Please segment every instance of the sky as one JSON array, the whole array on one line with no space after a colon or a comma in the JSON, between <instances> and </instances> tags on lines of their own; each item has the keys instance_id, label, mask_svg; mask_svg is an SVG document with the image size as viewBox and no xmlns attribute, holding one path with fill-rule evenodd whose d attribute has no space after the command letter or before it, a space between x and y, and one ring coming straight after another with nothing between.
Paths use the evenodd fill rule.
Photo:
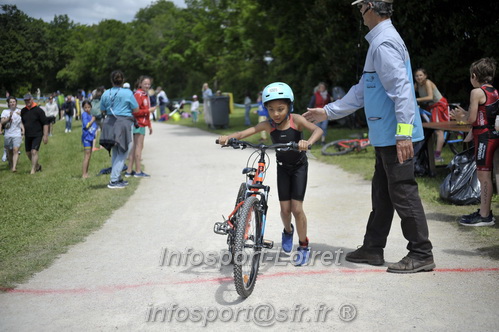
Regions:
<instances>
[{"instance_id":1,"label":"sky","mask_svg":"<svg viewBox=\"0 0 499 332\"><path fill-rule=\"evenodd\" d=\"M55 15L68 15L69 19L76 23L89 25L96 24L105 19L115 19L126 23L132 21L139 9L144 8L155 2L151 0L82 0L78 1L72 0L0 0L0 5L7 4L16 5L18 9L22 11L32 18L41 19L46 22L52 21ZM177 7L184 8L186 7L184 0L168 0L174 3Z\"/></svg>"}]
</instances>

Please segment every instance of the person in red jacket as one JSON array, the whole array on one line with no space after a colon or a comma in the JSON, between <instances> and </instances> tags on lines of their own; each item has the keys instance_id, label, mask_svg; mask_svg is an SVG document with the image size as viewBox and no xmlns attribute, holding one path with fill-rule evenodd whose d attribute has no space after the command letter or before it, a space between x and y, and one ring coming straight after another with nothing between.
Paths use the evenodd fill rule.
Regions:
<instances>
[{"instance_id":1,"label":"person in red jacket","mask_svg":"<svg viewBox=\"0 0 499 332\"><path fill-rule=\"evenodd\" d=\"M333 101L330 95L327 91L327 85L323 82L319 82L318 86L314 89L314 93L309 103L309 108L322 108L326 105ZM327 131L328 123L330 121L326 120L322 121L316 124L324 131L321 137L321 144L324 145L325 143Z\"/></svg>"},{"instance_id":2,"label":"person in red jacket","mask_svg":"<svg viewBox=\"0 0 499 332\"><path fill-rule=\"evenodd\" d=\"M150 107L150 101L148 91L151 87L152 83L152 77L142 75L137 82L137 90L135 91L134 96L139 106L139 111L132 114L135 118L136 122L135 128L133 130L133 149L130 151L128 168L125 173L125 177L151 177L142 171L141 166L141 159L144 142L146 127L149 129L150 136L153 132L151 124L150 117L151 112L154 112L156 107ZM135 164L135 171L133 170Z\"/></svg>"}]
</instances>

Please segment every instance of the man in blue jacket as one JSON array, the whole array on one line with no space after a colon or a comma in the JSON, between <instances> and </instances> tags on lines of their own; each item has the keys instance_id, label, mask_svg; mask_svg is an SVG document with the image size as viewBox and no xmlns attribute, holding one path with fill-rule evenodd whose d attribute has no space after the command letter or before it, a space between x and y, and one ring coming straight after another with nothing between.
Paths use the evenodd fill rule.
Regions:
<instances>
[{"instance_id":1,"label":"man in blue jacket","mask_svg":"<svg viewBox=\"0 0 499 332\"><path fill-rule=\"evenodd\" d=\"M369 32L365 37L369 44L362 77L358 83L350 89L346 96L321 108L309 108L304 115L309 121L315 122L327 119L334 120L348 115L360 108L364 107L368 124L370 141L375 148L376 159L375 170L372 181L372 203L373 209L369 217L362 247L346 255L346 261L378 265L384 265L384 252L395 209L400 217L403 234L408 241L407 248L409 252L400 262L388 266L387 272L408 273L432 270L435 266L425 213L419 196L417 183L414 176L414 145L420 144L424 138L421 120L418 114L409 55L405 44L392 24L390 17L393 12L393 0L356 0L351 5L357 5Z\"/></svg>"}]
</instances>

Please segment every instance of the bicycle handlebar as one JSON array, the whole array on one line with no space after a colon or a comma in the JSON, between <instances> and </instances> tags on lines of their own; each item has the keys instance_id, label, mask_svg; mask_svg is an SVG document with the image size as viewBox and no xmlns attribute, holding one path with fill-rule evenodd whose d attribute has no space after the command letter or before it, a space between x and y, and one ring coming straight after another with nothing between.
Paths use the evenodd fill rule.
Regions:
<instances>
[{"instance_id":1,"label":"bicycle handlebar","mask_svg":"<svg viewBox=\"0 0 499 332\"><path fill-rule=\"evenodd\" d=\"M256 144L246 141L241 141L234 138L230 138L222 147L227 147L231 146L235 149L240 149L238 148L244 149L248 147L261 150L274 149L280 149L284 151L289 150L294 150L299 151L298 143L294 142L282 143L278 143L269 145L261 144ZM219 139L216 139L216 144L220 144ZM309 151L311 148L311 144L308 147Z\"/></svg>"}]
</instances>

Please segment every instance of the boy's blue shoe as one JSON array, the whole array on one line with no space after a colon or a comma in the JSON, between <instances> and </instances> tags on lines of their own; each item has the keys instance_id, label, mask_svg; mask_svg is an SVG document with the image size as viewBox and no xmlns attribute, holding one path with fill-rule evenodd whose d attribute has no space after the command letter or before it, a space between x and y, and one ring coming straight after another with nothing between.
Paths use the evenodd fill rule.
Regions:
<instances>
[{"instance_id":1,"label":"boy's blue shoe","mask_svg":"<svg viewBox=\"0 0 499 332\"><path fill-rule=\"evenodd\" d=\"M289 253L292 251L293 245L293 241L294 227L291 223L292 232L291 230L291 233L287 233L284 228L282 235L282 248L284 252Z\"/></svg>"},{"instance_id":2,"label":"boy's blue shoe","mask_svg":"<svg viewBox=\"0 0 499 332\"><path fill-rule=\"evenodd\" d=\"M136 174L135 171L133 171L129 173L127 172L124 173L125 177L128 177L126 178L134 176Z\"/></svg>"},{"instance_id":3,"label":"boy's blue shoe","mask_svg":"<svg viewBox=\"0 0 499 332\"><path fill-rule=\"evenodd\" d=\"M295 266L300 266L305 265L308 263L310 254L310 250L309 247L305 247L299 246L298 245L297 252L295 255L294 262Z\"/></svg>"}]
</instances>

